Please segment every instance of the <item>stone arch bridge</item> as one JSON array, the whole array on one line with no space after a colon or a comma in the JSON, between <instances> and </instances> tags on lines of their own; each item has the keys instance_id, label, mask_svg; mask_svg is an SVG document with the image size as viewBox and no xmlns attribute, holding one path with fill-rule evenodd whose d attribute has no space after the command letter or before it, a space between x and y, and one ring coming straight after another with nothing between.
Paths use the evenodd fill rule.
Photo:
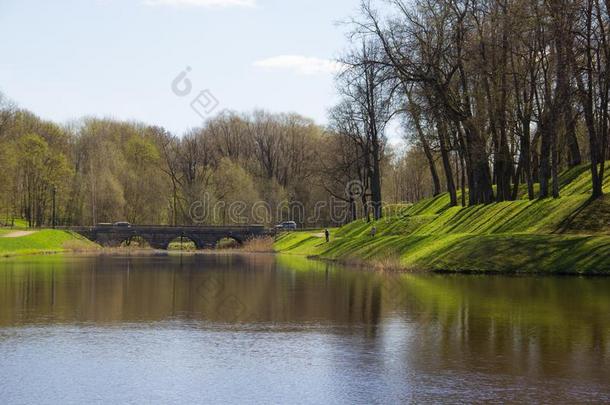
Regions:
<instances>
[{"instance_id":1,"label":"stone arch bridge","mask_svg":"<svg viewBox=\"0 0 610 405\"><path fill-rule=\"evenodd\" d=\"M140 238L148 242L151 247L155 249L167 250L170 243L179 238L192 241L198 249L211 248L216 247L218 242L223 239L232 239L241 244L251 239L275 235L275 231L261 226L209 226L205 227L191 226L180 226L176 227L166 226L132 226L128 227L114 226L96 226L92 227L72 227L64 229L77 233L94 242L106 247L116 247L124 243L129 243L136 238Z\"/></svg>"}]
</instances>

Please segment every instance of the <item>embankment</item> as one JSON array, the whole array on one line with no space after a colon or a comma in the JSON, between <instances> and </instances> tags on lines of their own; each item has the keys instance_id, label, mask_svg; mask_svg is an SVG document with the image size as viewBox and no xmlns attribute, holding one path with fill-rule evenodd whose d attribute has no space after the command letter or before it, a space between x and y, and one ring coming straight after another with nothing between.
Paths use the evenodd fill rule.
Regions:
<instances>
[{"instance_id":1,"label":"embankment","mask_svg":"<svg viewBox=\"0 0 610 405\"><path fill-rule=\"evenodd\" d=\"M22 230L0 229L0 257L6 257L26 255L60 253L64 252L93 250L99 248L96 244L85 239L79 235L70 232L55 230Z\"/></svg>"},{"instance_id":2,"label":"embankment","mask_svg":"<svg viewBox=\"0 0 610 405\"><path fill-rule=\"evenodd\" d=\"M404 208L397 214L373 223L358 221L332 231L332 241L327 244L318 232L298 232L284 235L275 242L276 252L301 255L341 261L359 261L383 268L394 268L458 272L544 273L563 274L610 274L610 195L592 202L588 197L590 177L587 166L581 166L561 174L561 198L530 201L523 196L520 200L473 207L450 207L448 195L442 195ZM610 176L606 176L605 192L610 192ZM371 238L370 231L374 225L377 229L377 235Z\"/></svg>"}]
</instances>

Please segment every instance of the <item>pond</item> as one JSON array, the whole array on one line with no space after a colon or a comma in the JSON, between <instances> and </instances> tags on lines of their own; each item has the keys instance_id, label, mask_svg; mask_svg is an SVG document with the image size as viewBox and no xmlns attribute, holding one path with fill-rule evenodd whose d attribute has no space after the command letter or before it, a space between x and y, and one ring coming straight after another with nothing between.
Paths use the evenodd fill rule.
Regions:
<instances>
[{"instance_id":1,"label":"pond","mask_svg":"<svg viewBox=\"0 0 610 405\"><path fill-rule=\"evenodd\" d=\"M208 254L135 257L103 256L59 256L6 259L0 261L0 402L9 404L32 403L66 404L89 403L331 403L468 402L610 402L610 278L530 277L416 274L384 274L293 257L268 255Z\"/></svg>"}]
</instances>

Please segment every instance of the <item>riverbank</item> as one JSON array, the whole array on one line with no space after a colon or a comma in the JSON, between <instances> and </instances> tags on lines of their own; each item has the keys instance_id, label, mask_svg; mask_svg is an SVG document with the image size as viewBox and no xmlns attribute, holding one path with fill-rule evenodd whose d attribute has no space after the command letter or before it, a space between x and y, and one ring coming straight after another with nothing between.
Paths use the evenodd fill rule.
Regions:
<instances>
[{"instance_id":1,"label":"riverbank","mask_svg":"<svg viewBox=\"0 0 610 405\"><path fill-rule=\"evenodd\" d=\"M110 255L150 256L162 254L190 254L194 255L215 253L229 254L236 253L274 253L273 238L265 238L248 241L240 248L224 248L217 250L201 251L195 250L186 244L182 247L178 244L168 251L155 250L149 247L136 245L112 248L108 247L102 247L73 232L47 229L43 230L34 230L26 228L0 228L0 257L6 257L55 254L62 253L88 253Z\"/></svg>"},{"instance_id":2,"label":"riverbank","mask_svg":"<svg viewBox=\"0 0 610 405\"><path fill-rule=\"evenodd\" d=\"M450 207L447 194L426 200L404 209L399 213L373 223L358 221L331 231L332 241L327 244L318 232L296 232L281 236L274 245L277 252L300 255L344 262L365 262L372 266L384 269L420 270L456 272L573 274L610 274L610 195L592 202L588 196L589 174L585 165L561 174L561 198L530 201L525 199L472 207ZM605 192L610 191L610 177L606 177ZM370 236L372 226L377 227L377 236Z\"/></svg>"},{"instance_id":3,"label":"riverbank","mask_svg":"<svg viewBox=\"0 0 610 405\"><path fill-rule=\"evenodd\" d=\"M52 254L70 252L74 252L93 251L99 249L98 245L89 241L81 236L71 232L55 230L36 230L0 229L0 257L8 257L30 255Z\"/></svg>"}]
</instances>

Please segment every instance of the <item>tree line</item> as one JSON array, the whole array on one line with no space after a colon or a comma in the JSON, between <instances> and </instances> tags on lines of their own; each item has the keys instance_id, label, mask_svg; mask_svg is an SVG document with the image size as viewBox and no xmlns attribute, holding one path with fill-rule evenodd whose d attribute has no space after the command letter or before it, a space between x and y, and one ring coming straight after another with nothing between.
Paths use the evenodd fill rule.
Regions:
<instances>
[{"instance_id":1,"label":"tree line","mask_svg":"<svg viewBox=\"0 0 610 405\"><path fill-rule=\"evenodd\" d=\"M559 171L588 162L590 166L593 198L600 197L608 149L610 73L610 2L601 0L393 0L382 2L366 0L361 2L360 13L351 20L351 46L343 59L345 70L337 77L342 100L330 114L332 130L344 137L352 156L344 168L350 171L349 176L366 178L375 217L381 216L378 163L384 156L385 129L389 120L399 116L410 144L427 160L432 195L449 192L451 205L471 205L514 200L526 189L528 199L559 197Z\"/></svg>"},{"instance_id":2,"label":"tree line","mask_svg":"<svg viewBox=\"0 0 610 405\"><path fill-rule=\"evenodd\" d=\"M0 217L7 223L14 218L23 218L32 226L47 226L52 224L54 203L57 225L87 225L125 220L137 224L233 224L237 216L244 224L263 219L267 225L283 220L296 219L301 223L313 216L317 202L325 199L327 194L320 178L322 172L319 160L324 148L329 142L328 134L311 120L295 114L271 114L260 110L247 115L225 111L179 137L160 127L111 119L87 118L63 126L43 120L26 110L17 108L4 97L0 109ZM192 208L195 203L203 203L215 209L202 218L193 215ZM321 225L331 220L327 207L318 211L314 224ZM263 201L267 210L254 218L253 207ZM240 212L229 212L237 207Z\"/></svg>"},{"instance_id":3,"label":"tree line","mask_svg":"<svg viewBox=\"0 0 610 405\"><path fill-rule=\"evenodd\" d=\"M369 203L368 181L365 175L352 177L349 168L353 157L344 137L297 114L274 114L258 110L248 114L225 111L179 136L161 127L107 118L84 118L62 125L42 119L29 111L18 107L0 93L0 224L11 224L17 219L24 219L31 227L85 225L126 221L134 224L211 225L257 223L272 225L282 221L295 220L302 226L317 227L343 224L357 217L371 217L372 208ZM378 162L381 171L390 179L383 184L388 203L417 200L430 195L424 174L414 186L414 192L404 188L411 178L404 175L406 156L394 159L383 139L383 162ZM409 166L426 171L420 160L415 159ZM355 182L358 195L349 195L348 186Z\"/></svg>"},{"instance_id":4,"label":"tree line","mask_svg":"<svg viewBox=\"0 0 610 405\"><path fill-rule=\"evenodd\" d=\"M341 100L329 110L326 128L297 114L223 112L179 137L160 127L111 119L86 118L64 125L46 121L0 97L0 219L25 218L33 227L52 224L54 211L59 225L84 225L122 220L142 224L236 223L235 202L240 209L239 222L272 224L287 219L311 226L336 225L359 218L379 219L390 204L411 202L448 192L451 205L473 205L512 200L559 197L559 172L586 163L590 167L592 198L600 197L609 150L610 22L608 0L460 0L362 1L359 13L350 20L349 48L344 51L335 85ZM216 209L204 218L194 217L192 208L200 201ZM262 201L270 210L264 219L254 215ZM402 145L388 143L391 134L403 136ZM324 203L330 199L342 203L337 207ZM336 209L344 214L337 220Z\"/></svg>"}]
</instances>

